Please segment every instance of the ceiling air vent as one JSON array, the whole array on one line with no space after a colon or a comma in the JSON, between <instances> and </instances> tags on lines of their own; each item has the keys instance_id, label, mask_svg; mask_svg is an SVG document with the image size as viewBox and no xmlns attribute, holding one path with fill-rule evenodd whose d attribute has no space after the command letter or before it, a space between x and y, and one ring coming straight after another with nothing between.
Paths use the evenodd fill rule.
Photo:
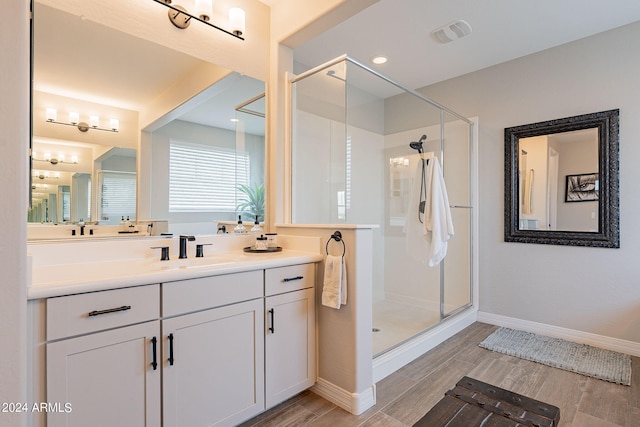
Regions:
<instances>
[{"instance_id":1,"label":"ceiling air vent","mask_svg":"<svg viewBox=\"0 0 640 427\"><path fill-rule=\"evenodd\" d=\"M459 39L468 35L473 31L469 23L463 20L457 20L446 25L438 28L433 31L432 35L435 39L441 43L448 43L455 40Z\"/></svg>"}]
</instances>

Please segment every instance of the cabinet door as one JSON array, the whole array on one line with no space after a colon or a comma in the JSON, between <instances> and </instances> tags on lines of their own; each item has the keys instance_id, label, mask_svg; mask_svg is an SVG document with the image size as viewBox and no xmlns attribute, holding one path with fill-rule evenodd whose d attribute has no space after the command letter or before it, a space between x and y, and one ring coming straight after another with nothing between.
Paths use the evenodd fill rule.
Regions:
<instances>
[{"instance_id":1,"label":"cabinet door","mask_svg":"<svg viewBox=\"0 0 640 427\"><path fill-rule=\"evenodd\" d=\"M163 320L164 353L163 358L163 427L193 427L235 425L259 413L264 410L264 337L263 298Z\"/></svg>"},{"instance_id":2,"label":"cabinet door","mask_svg":"<svg viewBox=\"0 0 640 427\"><path fill-rule=\"evenodd\" d=\"M160 351L159 320L65 340L47 344L47 419L48 427L67 426L89 426L93 427L134 426L157 427L160 423ZM157 357L157 364L154 369L154 353ZM156 337L155 352L153 341Z\"/></svg>"},{"instance_id":3,"label":"cabinet door","mask_svg":"<svg viewBox=\"0 0 640 427\"><path fill-rule=\"evenodd\" d=\"M314 384L316 380L315 349L315 318L314 289L310 288L266 298L266 338L265 342L266 374L266 403L267 409L279 403Z\"/></svg>"}]
</instances>

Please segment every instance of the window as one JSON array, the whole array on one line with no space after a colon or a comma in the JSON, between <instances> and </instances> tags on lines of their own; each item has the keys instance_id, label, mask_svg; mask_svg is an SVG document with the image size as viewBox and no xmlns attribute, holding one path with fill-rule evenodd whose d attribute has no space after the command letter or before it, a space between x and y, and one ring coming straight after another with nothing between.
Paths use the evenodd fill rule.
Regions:
<instances>
[{"instance_id":1,"label":"window","mask_svg":"<svg viewBox=\"0 0 640 427\"><path fill-rule=\"evenodd\" d=\"M236 188L238 184L249 185L250 165L249 153L238 153L233 149L171 140L169 150L169 212L236 212Z\"/></svg>"},{"instance_id":2,"label":"window","mask_svg":"<svg viewBox=\"0 0 640 427\"><path fill-rule=\"evenodd\" d=\"M136 176L135 172L110 171L99 171L98 174L100 187L99 202L99 208L100 210L98 218L101 221L108 221L109 224L118 224L122 217L128 217L133 220L136 214Z\"/></svg>"}]
</instances>

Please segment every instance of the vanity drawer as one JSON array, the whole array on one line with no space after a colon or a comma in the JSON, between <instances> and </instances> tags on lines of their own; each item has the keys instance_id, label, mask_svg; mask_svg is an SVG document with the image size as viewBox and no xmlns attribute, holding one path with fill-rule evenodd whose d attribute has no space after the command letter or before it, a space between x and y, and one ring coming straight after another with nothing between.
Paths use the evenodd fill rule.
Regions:
<instances>
[{"instance_id":1,"label":"vanity drawer","mask_svg":"<svg viewBox=\"0 0 640 427\"><path fill-rule=\"evenodd\" d=\"M48 298L46 303L47 329L47 340L51 340L103 330L151 320L159 318L159 310L160 300L159 285L142 286L58 297Z\"/></svg>"},{"instance_id":2,"label":"vanity drawer","mask_svg":"<svg viewBox=\"0 0 640 427\"><path fill-rule=\"evenodd\" d=\"M252 271L192 279L166 283L162 284L162 317L168 317L240 302L263 297L263 270Z\"/></svg>"},{"instance_id":3,"label":"vanity drawer","mask_svg":"<svg viewBox=\"0 0 640 427\"><path fill-rule=\"evenodd\" d=\"M267 296L313 287L315 280L315 263L304 264L275 268L265 270L265 295Z\"/></svg>"}]
</instances>

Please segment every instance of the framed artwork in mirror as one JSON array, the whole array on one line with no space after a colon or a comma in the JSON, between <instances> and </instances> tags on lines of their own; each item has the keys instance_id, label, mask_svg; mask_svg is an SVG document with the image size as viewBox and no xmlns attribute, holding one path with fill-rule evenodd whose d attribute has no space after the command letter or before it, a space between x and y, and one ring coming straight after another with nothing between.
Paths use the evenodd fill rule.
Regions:
<instances>
[{"instance_id":1,"label":"framed artwork in mirror","mask_svg":"<svg viewBox=\"0 0 640 427\"><path fill-rule=\"evenodd\" d=\"M505 242L530 243L615 248L620 248L619 223L619 109L611 110L505 128L505 213L504 234Z\"/></svg>"},{"instance_id":2,"label":"framed artwork in mirror","mask_svg":"<svg viewBox=\"0 0 640 427\"><path fill-rule=\"evenodd\" d=\"M588 173L590 174L567 175L566 178L565 203L576 202L597 201L599 197L599 184L598 173Z\"/></svg>"}]
</instances>

